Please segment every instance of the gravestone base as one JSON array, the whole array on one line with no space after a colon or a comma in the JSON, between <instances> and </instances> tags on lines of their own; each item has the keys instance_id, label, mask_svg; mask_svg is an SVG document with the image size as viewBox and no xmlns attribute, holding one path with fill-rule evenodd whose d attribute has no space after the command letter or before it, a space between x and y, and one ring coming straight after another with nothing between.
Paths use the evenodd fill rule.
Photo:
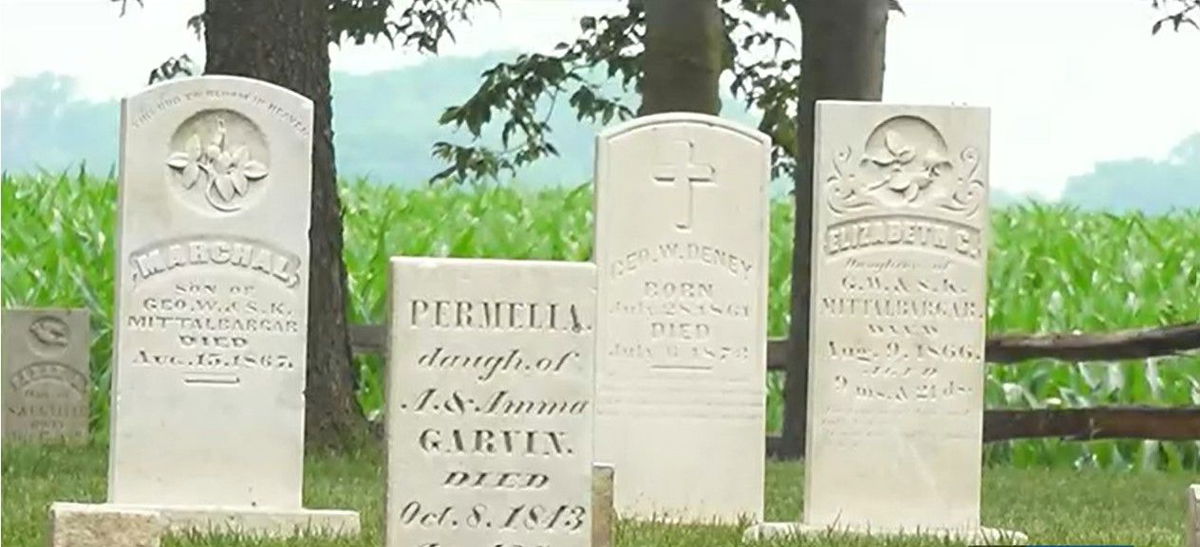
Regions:
<instances>
[{"instance_id":1,"label":"gravestone base","mask_svg":"<svg viewBox=\"0 0 1200 547\"><path fill-rule=\"evenodd\" d=\"M58 502L51 505L49 524L49 547L159 547L161 537L166 529L166 523L161 514L155 511L123 508L113 508L102 505Z\"/></svg>"},{"instance_id":2,"label":"gravestone base","mask_svg":"<svg viewBox=\"0 0 1200 547\"><path fill-rule=\"evenodd\" d=\"M822 536L828 534L854 534L884 536L919 536L948 538L973 545L984 544L992 545L1025 543L1028 539L1025 533L984 527L965 529L878 530L870 530L865 528L812 525L794 522L761 523L748 528L742 537L745 542L784 538L791 536Z\"/></svg>"},{"instance_id":3,"label":"gravestone base","mask_svg":"<svg viewBox=\"0 0 1200 547\"><path fill-rule=\"evenodd\" d=\"M230 534L244 536L282 538L306 535L331 537L354 536L359 534L361 528L359 514L353 511L336 510L282 509L209 506L169 506L118 504L68 504L84 508L91 515L118 515L148 513L157 515L164 519L168 533Z\"/></svg>"}]
</instances>

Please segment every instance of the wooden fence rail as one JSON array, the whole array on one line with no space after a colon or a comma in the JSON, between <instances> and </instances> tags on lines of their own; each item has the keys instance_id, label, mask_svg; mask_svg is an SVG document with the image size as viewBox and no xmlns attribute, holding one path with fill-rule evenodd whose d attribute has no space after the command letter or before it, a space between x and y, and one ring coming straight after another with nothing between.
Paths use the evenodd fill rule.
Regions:
<instances>
[{"instance_id":1,"label":"wooden fence rail","mask_svg":"<svg viewBox=\"0 0 1200 547\"><path fill-rule=\"evenodd\" d=\"M1077 409L989 410L984 412L983 441L988 442L1035 438L1061 438L1067 440L1084 440L1122 438L1175 441L1200 440L1200 406L1167 408L1141 407L1100 407ZM1179 355L1200 349L1200 322L1168 327L1124 330L1097 334L1002 335L989 337L986 342L985 361L994 364L1009 364L1032 359L1043 358L1070 361L1120 360ZM387 343L383 325L350 325L350 341L355 355L382 354ZM786 371L787 363L787 339L773 339L768 342L768 370ZM767 454L775 455L779 442L778 437L767 437Z\"/></svg>"},{"instance_id":2,"label":"wooden fence rail","mask_svg":"<svg viewBox=\"0 0 1200 547\"><path fill-rule=\"evenodd\" d=\"M1098 334L1049 334L1035 335L1015 334L992 336L986 340L985 361L995 364L1008 364L1040 358L1074 361L1118 360L1179 355L1186 352L1200 349L1200 322L1175 326L1124 330ZM386 342L384 326L375 324L350 325L350 341L355 354L382 354ZM768 370L782 371L787 369L787 339L779 338L768 341Z\"/></svg>"}]
</instances>

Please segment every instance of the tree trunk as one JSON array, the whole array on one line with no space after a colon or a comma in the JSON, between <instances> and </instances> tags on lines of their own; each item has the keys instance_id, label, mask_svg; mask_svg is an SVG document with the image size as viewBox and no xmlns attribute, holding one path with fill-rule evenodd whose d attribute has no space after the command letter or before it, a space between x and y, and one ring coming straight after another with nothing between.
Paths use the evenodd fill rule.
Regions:
<instances>
[{"instance_id":1,"label":"tree trunk","mask_svg":"<svg viewBox=\"0 0 1200 547\"><path fill-rule=\"evenodd\" d=\"M882 96L888 0L798 0L797 5L802 27L802 51L795 187L795 215L791 294L791 316L789 336L789 366L786 374L784 421L779 454L781 458L794 459L802 457L805 449L809 355L810 287L812 235L814 123L815 102L820 99L880 100Z\"/></svg>"},{"instance_id":2,"label":"tree trunk","mask_svg":"<svg viewBox=\"0 0 1200 547\"><path fill-rule=\"evenodd\" d=\"M310 245L309 325L307 336L307 357L305 431L308 446L334 448L366 432L366 421L355 396L356 373L352 365L346 321L346 273L342 258L343 242L340 201L337 191L333 144L329 46L329 20L326 0L206 0L204 18L206 61L205 73L252 77L289 88L314 101L314 119Z\"/></svg>"},{"instance_id":3,"label":"tree trunk","mask_svg":"<svg viewBox=\"0 0 1200 547\"><path fill-rule=\"evenodd\" d=\"M718 90L719 76L722 71L726 40L722 14L715 0L644 0L646 30L644 39L643 72L641 83L642 104L639 111L639 116L663 112L694 112L716 114L721 110Z\"/></svg>"}]
</instances>

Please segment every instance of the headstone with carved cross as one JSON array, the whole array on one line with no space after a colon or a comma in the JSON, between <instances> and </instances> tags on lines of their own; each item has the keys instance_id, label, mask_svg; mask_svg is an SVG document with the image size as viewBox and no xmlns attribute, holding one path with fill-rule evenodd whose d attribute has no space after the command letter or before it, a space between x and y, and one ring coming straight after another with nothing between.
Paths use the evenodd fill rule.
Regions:
<instances>
[{"instance_id":1,"label":"headstone with carved cross","mask_svg":"<svg viewBox=\"0 0 1200 547\"><path fill-rule=\"evenodd\" d=\"M675 113L643 117L601 132L597 144L595 260L598 266L597 393L596 460L613 463L620 474L613 495L619 517L662 518L687 522L725 521L761 517L763 501L767 252L768 232L767 198L770 140L764 134L713 116Z\"/></svg>"}]
</instances>

